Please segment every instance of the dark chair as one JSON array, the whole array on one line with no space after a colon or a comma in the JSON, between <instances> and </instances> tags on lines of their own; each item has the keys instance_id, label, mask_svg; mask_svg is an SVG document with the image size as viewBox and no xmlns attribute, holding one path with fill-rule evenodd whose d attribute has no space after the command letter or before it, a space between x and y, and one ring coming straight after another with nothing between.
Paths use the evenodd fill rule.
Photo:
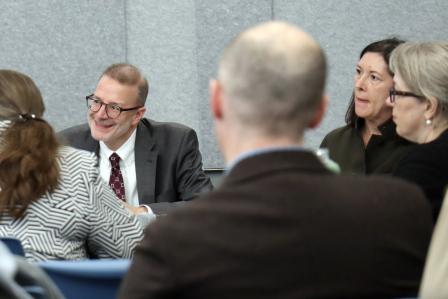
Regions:
<instances>
[{"instance_id":1,"label":"dark chair","mask_svg":"<svg viewBox=\"0 0 448 299\"><path fill-rule=\"evenodd\" d=\"M67 261L50 261L40 262L39 264L52 279L62 292L67 299L83 298L84 299L102 299L115 298L122 279L128 269L130 264L130 260L109 260L99 259L97 260Z\"/></svg>"},{"instance_id":2,"label":"dark chair","mask_svg":"<svg viewBox=\"0 0 448 299\"><path fill-rule=\"evenodd\" d=\"M13 254L21 256L25 256L24 250L22 246L21 241L17 239L9 237L1 237L0 239L8 248Z\"/></svg>"},{"instance_id":3,"label":"dark chair","mask_svg":"<svg viewBox=\"0 0 448 299\"><path fill-rule=\"evenodd\" d=\"M22 257L13 255L4 244L0 242L0 270L0 298L17 299L64 299L63 295L57 288L45 272L36 265L28 262Z\"/></svg>"}]
</instances>

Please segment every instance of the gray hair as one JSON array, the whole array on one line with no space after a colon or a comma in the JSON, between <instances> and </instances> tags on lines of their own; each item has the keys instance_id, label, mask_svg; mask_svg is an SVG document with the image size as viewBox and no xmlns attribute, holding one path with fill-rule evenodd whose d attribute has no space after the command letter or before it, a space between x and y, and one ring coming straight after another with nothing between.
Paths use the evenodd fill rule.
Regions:
<instances>
[{"instance_id":1,"label":"gray hair","mask_svg":"<svg viewBox=\"0 0 448 299\"><path fill-rule=\"evenodd\" d=\"M395 49L392 53L390 59L390 67L393 72L399 74L411 92L429 98L433 97L437 100L443 113L448 113L448 42L406 42Z\"/></svg>"},{"instance_id":2,"label":"gray hair","mask_svg":"<svg viewBox=\"0 0 448 299\"><path fill-rule=\"evenodd\" d=\"M309 122L322 98L326 79L326 62L324 53L318 44L307 34L295 26L281 22L269 22L252 28L239 34L225 49L220 61L218 76L225 95L229 100L232 111L239 122L244 125L261 130L264 134L275 136L279 134L296 137L300 137Z\"/></svg>"},{"instance_id":3,"label":"gray hair","mask_svg":"<svg viewBox=\"0 0 448 299\"><path fill-rule=\"evenodd\" d=\"M137 100L140 105L144 106L147 98L149 87L148 81L137 67L131 64L125 63L119 63L110 65L102 74L101 77L106 76L118 81L120 83L126 85L134 86L134 85L138 87L138 96Z\"/></svg>"}]
</instances>

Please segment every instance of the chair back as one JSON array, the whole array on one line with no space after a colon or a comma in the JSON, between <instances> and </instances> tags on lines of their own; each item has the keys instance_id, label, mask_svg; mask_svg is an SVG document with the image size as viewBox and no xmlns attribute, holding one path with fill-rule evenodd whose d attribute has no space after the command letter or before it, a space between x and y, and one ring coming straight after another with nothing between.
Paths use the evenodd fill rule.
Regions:
<instances>
[{"instance_id":1,"label":"chair back","mask_svg":"<svg viewBox=\"0 0 448 299\"><path fill-rule=\"evenodd\" d=\"M18 255L24 257L25 255L24 250L22 246L21 241L17 239L9 237L1 237L0 239L8 248L13 254Z\"/></svg>"},{"instance_id":2,"label":"chair back","mask_svg":"<svg viewBox=\"0 0 448 299\"><path fill-rule=\"evenodd\" d=\"M39 264L52 279L62 292L67 299L83 298L84 299L102 299L115 298L122 279L128 269L130 264L130 260L109 260L99 259L97 260L67 261L50 261L40 262Z\"/></svg>"},{"instance_id":3,"label":"chair back","mask_svg":"<svg viewBox=\"0 0 448 299\"><path fill-rule=\"evenodd\" d=\"M4 244L0 241L0 298L17 299L64 299L64 297L44 271L34 264L26 261L24 257L14 256Z\"/></svg>"}]
</instances>

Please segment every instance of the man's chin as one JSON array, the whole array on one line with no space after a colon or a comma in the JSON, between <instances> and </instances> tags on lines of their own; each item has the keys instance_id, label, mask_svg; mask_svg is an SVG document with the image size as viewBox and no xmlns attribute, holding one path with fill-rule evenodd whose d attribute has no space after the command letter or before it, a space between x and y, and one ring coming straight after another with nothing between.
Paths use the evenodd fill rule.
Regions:
<instances>
[{"instance_id":1,"label":"man's chin","mask_svg":"<svg viewBox=\"0 0 448 299\"><path fill-rule=\"evenodd\" d=\"M92 138L98 141L104 141L105 138L104 137L102 134L98 134L91 132L91 134Z\"/></svg>"}]
</instances>

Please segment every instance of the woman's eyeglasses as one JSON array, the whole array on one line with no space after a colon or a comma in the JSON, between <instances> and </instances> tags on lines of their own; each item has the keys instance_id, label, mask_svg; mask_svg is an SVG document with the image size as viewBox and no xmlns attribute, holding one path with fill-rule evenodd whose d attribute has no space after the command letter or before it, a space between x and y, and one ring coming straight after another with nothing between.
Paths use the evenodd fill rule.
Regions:
<instances>
[{"instance_id":1,"label":"woman's eyeglasses","mask_svg":"<svg viewBox=\"0 0 448 299\"><path fill-rule=\"evenodd\" d=\"M425 99L425 97L423 96L417 95L411 92L408 92L395 90L395 88L391 88L389 92L390 102L393 103L395 102L396 98L396 96L405 96L414 97L420 99Z\"/></svg>"}]
</instances>

